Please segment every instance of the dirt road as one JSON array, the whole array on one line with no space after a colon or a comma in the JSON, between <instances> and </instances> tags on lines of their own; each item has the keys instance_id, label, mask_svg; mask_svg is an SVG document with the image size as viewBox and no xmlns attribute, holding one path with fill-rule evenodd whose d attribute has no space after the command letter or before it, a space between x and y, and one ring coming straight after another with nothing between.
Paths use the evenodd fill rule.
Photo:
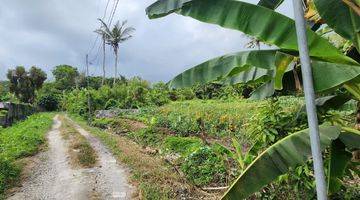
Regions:
<instances>
[{"instance_id":1,"label":"dirt road","mask_svg":"<svg viewBox=\"0 0 360 200\"><path fill-rule=\"evenodd\" d=\"M39 162L28 179L26 179L19 191L7 199L12 200L69 200L102 199L116 200L130 199L134 189L127 181L128 174L126 173L126 169L120 166L112 155L102 144L99 140L91 135L77 124L73 124L77 131L88 139L92 147L96 152L99 158L99 166L88 169L72 169L69 163L68 148L68 144L61 138L60 131L61 122L57 115L54 119L54 124L51 131L48 134L48 143L49 147L47 151L37 155Z\"/></svg>"}]
</instances>

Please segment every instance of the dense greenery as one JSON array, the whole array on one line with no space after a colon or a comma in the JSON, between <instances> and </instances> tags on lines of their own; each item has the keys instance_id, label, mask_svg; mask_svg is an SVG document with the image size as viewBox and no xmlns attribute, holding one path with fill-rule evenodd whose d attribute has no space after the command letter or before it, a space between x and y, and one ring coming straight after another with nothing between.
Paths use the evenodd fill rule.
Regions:
<instances>
[{"instance_id":1,"label":"dense greenery","mask_svg":"<svg viewBox=\"0 0 360 200\"><path fill-rule=\"evenodd\" d=\"M284 82L288 84L284 78L286 74L292 71L295 79L299 79L296 74L296 67L300 66L295 24L294 20L274 11L283 1L261 1L256 5L241 1L225 0L211 0L207 1L195 0L158 0L146 9L149 18L159 18L174 13L191 17L203 22L220 25L222 27L237 30L254 37L257 43L262 42L276 46L278 49L246 51L222 56L200 64L178 75L169 83L172 88L179 88L192 86L198 83L205 83L217 81L230 84L253 82L260 82L265 83L252 94L252 98L265 98L273 95L276 90L282 90ZM307 11L306 17L310 23L320 24L306 29L315 91L319 93L333 93L340 87L344 87L356 100L360 100L359 80L360 70L358 61L359 55L359 34L360 20L358 12L358 4L352 2L352 6L342 1L310 0L303 3ZM310 145L304 145L308 142L308 135L301 131L288 136L269 126L264 135L264 141L276 142L276 139L282 139L269 147L255 159L231 186L223 197L225 199L245 199L297 165L302 164L309 158L310 153L302 155L301 152L310 152ZM350 130L340 133L342 123L330 120L332 124L337 126L328 127L326 134L320 134L323 147L332 146L329 157L331 165L328 175L327 195L333 195L340 190L342 184L341 180L344 175L344 171L351 165L351 152L355 152L360 149L359 142L359 133L355 130ZM340 35L348 45L334 45L329 38L320 32ZM358 144L354 146L341 139L345 137L352 137ZM293 144L297 140L304 141L301 147ZM330 132L334 133L333 137L327 138ZM266 171L258 166L267 166ZM336 164L335 159L342 159ZM326 26L320 25L327 22ZM268 138L269 132L272 137ZM274 135L280 136L275 139ZM287 155L292 153L292 157ZM294 158L298 157L294 162Z\"/></svg>"},{"instance_id":2,"label":"dense greenery","mask_svg":"<svg viewBox=\"0 0 360 200\"><path fill-rule=\"evenodd\" d=\"M20 171L20 165L16 164L16 160L24 157L32 155L38 151L40 145L45 142L45 134L50 128L52 124L52 120L53 114L49 113L45 113L43 114L36 114L30 117L26 120L15 125L9 128L4 129L0 129L0 186L0 198L4 194L4 190L14 181L18 178Z\"/></svg>"},{"instance_id":3,"label":"dense greenery","mask_svg":"<svg viewBox=\"0 0 360 200\"><path fill-rule=\"evenodd\" d=\"M103 77L87 77L72 66L61 65L52 70L56 81L43 84L47 76L42 71L34 67L27 73L22 66L8 72L9 82L0 83L0 100L34 103L44 110L52 111L61 110L91 120L96 110L136 109L136 112L122 113L118 116L92 120L92 125L126 137L140 145L147 153L154 156L158 154L192 185L199 187L230 186L223 199L255 198L266 199L312 199L316 198L309 139L301 87L301 65L299 59L294 20L274 11L284 0L262 0L256 5L241 1L227 0L160 0L147 7L148 18L158 18L174 13L194 18L201 21L240 31L254 38L252 43L258 46L258 50L245 51L224 55L202 63L180 74L167 83L152 84L137 77L128 80L123 77L118 81L118 51L120 43L130 38L134 28L125 28L126 22L116 24L112 30L101 19L102 27L96 31L103 38ZM360 146L360 132L348 127L353 127L354 110L358 109L358 128L360 128L360 105L356 108L354 100L360 100L360 70L359 1L307 0L304 5L309 26L307 30L315 88L318 97L320 134L328 184L328 195L335 199L356 199L360 197L359 190L358 157ZM13 160L35 152L38 144L44 142L41 134L27 138L22 133L33 129L27 122L15 126L11 133L3 134L10 129L0 130L0 165L2 173L0 177L0 192L4 190L5 184L16 177L19 171ZM146 198L159 199L170 196L157 191L148 177L139 174L140 186ZM105 44L111 45L115 54L114 78L105 79ZM119 137L97 131L96 135L109 145L113 152L120 155ZM277 47L266 50L260 50L260 41ZM35 126L36 132L46 130L46 123L43 128ZM140 121L145 123L137 127L132 126ZM35 121L43 115L36 115L31 120ZM132 160L127 154L122 160ZM131 161L132 165L139 165L138 161ZM282 96L287 93L296 96Z\"/></svg>"}]
</instances>

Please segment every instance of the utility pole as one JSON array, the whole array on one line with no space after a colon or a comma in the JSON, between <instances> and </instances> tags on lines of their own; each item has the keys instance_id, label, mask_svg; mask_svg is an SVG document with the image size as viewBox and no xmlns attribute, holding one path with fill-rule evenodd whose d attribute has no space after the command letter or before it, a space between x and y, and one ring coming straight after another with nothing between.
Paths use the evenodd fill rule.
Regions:
<instances>
[{"instance_id":1,"label":"utility pole","mask_svg":"<svg viewBox=\"0 0 360 200\"><path fill-rule=\"evenodd\" d=\"M309 50L308 46L306 24L304 17L304 12L302 3L302 0L293 0L294 13L295 17L297 37L300 56L301 65L303 81L305 97L308 122L310 132L310 136L311 148L314 166L315 182L316 180L317 200L327 200L327 192L325 180L325 176L322 155L320 145L320 140L318 120L317 115L315 101L315 95L311 65L309 54Z\"/></svg>"},{"instance_id":2,"label":"utility pole","mask_svg":"<svg viewBox=\"0 0 360 200\"><path fill-rule=\"evenodd\" d=\"M91 101L90 97L89 82L90 75L89 74L89 63L88 54L86 54L86 77L85 75L86 81L87 94L88 92L87 96L88 102L88 124L90 124L92 120L90 119L92 118L91 115Z\"/></svg>"}]
</instances>

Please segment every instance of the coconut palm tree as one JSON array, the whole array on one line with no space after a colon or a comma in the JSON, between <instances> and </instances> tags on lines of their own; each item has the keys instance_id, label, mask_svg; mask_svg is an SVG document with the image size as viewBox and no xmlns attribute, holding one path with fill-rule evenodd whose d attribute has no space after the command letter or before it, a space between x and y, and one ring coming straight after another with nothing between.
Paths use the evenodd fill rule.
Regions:
<instances>
[{"instance_id":1,"label":"coconut palm tree","mask_svg":"<svg viewBox=\"0 0 360 200\"><path fill-rule=\"evenodd\" d=\"M103 34L107 44L111 45L114 51L115 57L115 71L114 80L113 84L115 85L116 83L118 71L118 57L119 47L120 43L122 43L128 40L133 36L130 34L136 30L132 27L127 27L125 26L127 22L126 20L121 23L118 20L117 22L111 30L110 29L106 23L100 19L99 20L102 24L103 25L101 33Z\"/></svg>"}]
</instances>

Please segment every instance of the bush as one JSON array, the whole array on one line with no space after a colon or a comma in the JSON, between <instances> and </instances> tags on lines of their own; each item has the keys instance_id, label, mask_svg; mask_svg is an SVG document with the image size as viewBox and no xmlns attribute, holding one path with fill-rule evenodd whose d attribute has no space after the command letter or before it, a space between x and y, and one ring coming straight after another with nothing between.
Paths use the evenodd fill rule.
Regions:
<instances>
[{"instance_id":1,"label":"bush","mask_svg":"<svg viewBox=\"0 0 360 200\"><path fill-rule=\"evenodd\" d=\"M48 95L44 95L38 98L38 103L37 101L38 106L45 110L46 111L56 111L59 107L59 99L56 95L50 94L46 94Z\"/></svg>"},{"instance_id":2,"label":"bush","mask_svg":"<svg viewBox=\"0 0 360 200\"><path fill-rule=\"evenodd\" d=\"M182 170L185 174L188 180L189 180L198 186L204 186L212 184L210 183L214 183L217 185L225 183L227 175L226 167L221 157L220 157L209 147L203 147L192 153L187 157L181 167Z\"/></svg>"},{"instance_id":3,"label":"bush","mask_svg":"<svg viewBox=\"0 0 360 200\"><path fill-rule=\"evenodd\" d=\"M164 141L164 147L167 151L179 153L183 155L187 155L192 152L196 151L198 149L203 145L201 139L200 139L196 137L186 137L172 136L168 136Z\"/></svg>"},{"instance_id":4,"label":"bush","mask_svg":"<svg viewBox=\"0 0 360 200\"><path fill-rule=\"evenodd\" d=\"M147 127L149 128L141 129L141 130L129 133L129 137L133 138L136 142L145 146L157 146L162 140L162 135L157 129L152 127Z\"/></svg>"}]
</instances>

